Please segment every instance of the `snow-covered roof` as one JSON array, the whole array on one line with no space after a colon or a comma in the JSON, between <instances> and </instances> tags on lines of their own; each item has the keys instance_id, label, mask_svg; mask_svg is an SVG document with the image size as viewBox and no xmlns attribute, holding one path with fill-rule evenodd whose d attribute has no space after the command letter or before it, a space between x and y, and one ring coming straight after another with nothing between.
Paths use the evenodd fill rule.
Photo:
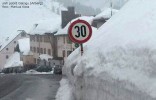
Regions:
<instances>
[{"instance_id":1,"label":"snow-covered roof","mask_svg":"<svg viewBox=\"0 0 156 100\"><path fill-rule=\"evenodd\" d=\"M13 41L13 39L17 37L21 32L17 32L17 35L13 34L9 34L11 35L9 36L2 41L0 51L2 51L7 45Z\"/></svg>"},{"instance_id":2,"label":"snow-covered roof","mask_svg":"<svg viewBox=\"0 0 156 100\"><path fill-rule=\"evenodd\" d=\"M92 22L94 17L92 16L81 16L83 17L79 17L75 19L74 19L66 25L66 27L62 29L59 29L57 33L54 35L61 35L68 34L68 29L71 23L79 19L84 20L88 22L90 25ZM95 29L94 26L93 29Z\"/></svg>"},{"instance_id":3,"label":"snow-covered roof","mask_svg":"<svg viewBox=\"0 0 156 100\"><path fill-rule=\"evenodd\" d=\"M156 0L130 0L123 8L102 26L98 30L96 34L94 34L98 36L93 37L92 41L88 41L87 46L84 46L84 56L80 56L79 50L75 51L68 57L68 61L66 62L67 72L66 70L67 75L71 75L68 69L73 68L73 64L75 67L73 70L75 77L80 76L83 78L89 76L94 77L100 81L103 80L109 83L109 82L113 84L119 83L119 86L125 88L132 93L137 93L142 95L135 95L137 100L142 100L140 96L144 95L147 97L146 100L152 100L156 99L156 72L155 68L156 60L156 5ZM128 95L128 97L124 95L123 99L130 100ZM111 95L116 92L113 91Z\"/></svg>"},{"instance_id":4,"label":"snow-covered roof","mask_svg":"<svg viewBox=\"0 0 156 100\"><path fill-rule=\"evenodd\" d=\"M118 12L118 10L109 8L107 8L103 10L100 14L96 15L94 19L108 19L112 17L112 15L113 15Z\"/></svg>"},{"instance_id":5,"label":"snow-covered roof","mask_svg":"<svg viewBox=\"0 0 156 100\"><path fill-rule=\"evenodd\" d=\"M4 66L4 68L18 67L21 66L19 67L23 66L23 61L20 61L20 53L16 52L13 54L12 53L12 57L11 55Z\"/></svg>"},{"instance_id":6,"label":"snow-covered roof","mask_svg":"<svg viewBox=\"0 0 156 100\"><path fill-rule=\"evenodd\" d=\"M52 12L50 9L46 8L46 5L30 5L29 8L9 8L5 9L1 7L0 8L0 17L1 23L3 23L4 24L0 24L0 35L0 41L3 41L3 38L1 38L2 37L4 37L4 38L8 36L9 38L11 33L13 35L15 36L19 33L17 33L17 30L24 30L28 32L29 32L33 25L35 23L40 20L49 19L55 19L61 16L59 15L58 15ZM0 4L1 4L7 0L0 0ZM32 0L24 0L24 2L32 2ZM37 2L41 0L33 0L33 2ZM18 0L18 2L23 2L23 0ZM10 1L12 0L8 0Z\"/></svg>"},{"instance_id":7,"label":"snow-covered roof","mask_svg":"<svg viewBox=\"0 0 156 100\"><path fill-rule=\"evenodd\" d=\"M18 41L20 52L24 54L22 55L28 55L30 52L30 39L28 38L21 38L23 39L19 39Z\"/></svg>"},{"instance_id":8,"label":"snow-covered roof","mask_svg":"<svg viewBox=\"0 0 156 100\"><path fill-rule=\"evenodd\" d=\"M53 18L45 20L41 20L38 22L34 24L34 28L30 31L30 34L37 34L52 33L58 31L59 28L60 30L61 26L61 18L59 17L57 18Z\"/></svg>"},{"instance_id":9,"label":"snow-covered roof","mask_svg":"<svg viewBox=\"0 0 156 100\"><path fill-rule=\"evenodd\" d=\"M42 54L39 56L41 60L44 60L48 61L48 60L53 58L53 57L47 54Z\"/></svg>"}]
</instances>

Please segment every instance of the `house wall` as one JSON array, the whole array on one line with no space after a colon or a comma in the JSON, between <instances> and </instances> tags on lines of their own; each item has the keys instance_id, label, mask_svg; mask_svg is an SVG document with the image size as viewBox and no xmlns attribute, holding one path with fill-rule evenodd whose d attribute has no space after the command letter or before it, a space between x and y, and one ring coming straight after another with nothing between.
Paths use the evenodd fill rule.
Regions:
<instances>
[{"instance_id":1,"label":"house wall","mask_svg":"<svg viewBox=\"0 0 156 100\"><path fill-rule=\"evenodd\" d=\"M47 54L51 56L55 55L53 54L54 48L54 47L55 46L51 45L51 42L47 40L50 38L53 44L54 41L52 40L54 39L53 36L43 35L30 35L30 48L33 53L34 59L33 59L35 63L35 64L39 64L39 56L42 54ZM39 37L39 40L36 39Z\"/></svg>"},{"instance_id":2,"label":"house wall","mask_svg":"<svg viewBox=\"0 0 156 100\"><path fill-rule=\"evenodd\" d=\"M73 45L74 44L70 41L69 43L69 39L68 35L60 35L56 37L57 39L57 53L58 57L63 57L64 59L64 61L75 48Z\"/></svg>"},{"instance_id":3,"label":"house wall","mask_svg":"<svg viewBox=\"0 0 156 100\"><path fill-rule=\"evenodd\" d=\"M25 34L24 37L22 34L18 34L15 38L4 47L0 52L0 70L3 69L5 64L9 58L14 52L14 48L15 48L18 42L16 42L20 39L27 37L29 37L29 36Z\"/></svg>"},{"instance_id":4,"label":"house wall","mask_svg":"<svg viewBox=\"0 0 156 100\"><path fill-rule=\"evenodd\" d=\"M25 65L34 64L34 60L33 55L23 55L22 59L24 64Z\"/></svg>"}]
</instances>

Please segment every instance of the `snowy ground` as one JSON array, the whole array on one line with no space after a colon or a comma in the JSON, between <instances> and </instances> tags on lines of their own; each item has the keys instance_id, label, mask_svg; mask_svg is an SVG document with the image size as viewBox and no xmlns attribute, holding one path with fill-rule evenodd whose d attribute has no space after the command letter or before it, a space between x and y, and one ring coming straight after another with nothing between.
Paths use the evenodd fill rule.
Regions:
<instances>
[{"instance_id":1,"label":"snowy ground","mask_svg":"<svg viewBox=\"0 0 156 100\"><path fill-rule=\"evenodd\" d=\"M70 91L66 94L69 94L67 100L156 100L156 66L155 68L156 62L156 33L155 27L156 25L156 0L130 0L124 7L105 24L100 28L92 38L84 47L84 54L81 58L80 54L80 50L78 49L69 56L66 62L64 67L63 72L67 77L67 81L65 82L61 81L61 84L60 91L63 87L67 89L70 85ZM64 92L58 91L58 94L65 93L66 89ZM72 92L73 97L69 98ZM58 98L57 100L66 100Z\"/></svg>"}]
</instances>

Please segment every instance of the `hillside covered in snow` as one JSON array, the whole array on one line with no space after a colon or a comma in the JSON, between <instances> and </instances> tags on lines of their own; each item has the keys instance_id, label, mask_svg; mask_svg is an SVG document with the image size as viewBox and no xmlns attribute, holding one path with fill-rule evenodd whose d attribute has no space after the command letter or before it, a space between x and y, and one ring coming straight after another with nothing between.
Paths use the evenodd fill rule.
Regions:
<instances>
[{"instance_id":1,"label":"hillside covered in snow","mask_svg":"<svg viewBox=\"0 0 156 100\"><path fill-rule=\"evenodd\" d=\"M1 22L0 27L0 43L5 41L7 37L8 39L10 35L15 35L15 36L19 33L16 31L21 30L26 30L24 31L29 32L32 28L35 23L41 20L47 20L58 18L61 20L60 15L57 14L50 9L49 9L46 1L38 0L32 0L37 4L30 4L33 1L31 0L18 0L18 3L17 0L1 0L0 3L1 5L5 5L4 3L6 2L10 3L10 7L12 5L14 6L18 6L22 5L27 6L27 5L30 7L28 8L14 8L8 7L10 8L2 8L4 7L0 6L0 21ZM58 3L55 2L54 5L55 9L60 9L56 7L58 7ZM17 5L16 5L16 1L17 3ZM27 4L28 2L29 4Z\"/></svg>"},{"instance_id":2,"label":"hillside covered in snow","mask_svg":"<svg viewBox=\"0 0 156 100\"><path fill-rule=\"evenodd\" d=\"M67 97L65 94L63 98L69 98L66 100L128 100L156 100L156 38L156 32L155 28L156 24L156 0L130 0L120 11L109 20L96 32L96 36L92 37L93 39L87 43L84 47L84 55L81 57L79 48L69 56L64 68L63 71L64 74L67 75L67 80L61 80L61 87L58 92L57 96L57 100L65 100L58 97L66 93L69 95ZM63 88L69 88L68 91L64 91Z\"/></svg>"}]
</instances>

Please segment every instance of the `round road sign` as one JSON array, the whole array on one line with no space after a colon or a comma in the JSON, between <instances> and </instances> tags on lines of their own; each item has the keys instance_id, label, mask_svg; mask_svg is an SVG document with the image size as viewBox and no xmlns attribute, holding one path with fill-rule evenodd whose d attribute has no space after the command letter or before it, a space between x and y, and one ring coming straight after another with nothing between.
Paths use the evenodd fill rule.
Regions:
<instances>
[{"instance_id":1,"label":"round road sign","mask_svg":"<svg viewBox=\"0 0 156 100\"><path fill-rule=\"evenodd\" d=\"M81 44L86 42L91 38L92 34L92 30L91 25L87 22L83 20L77 20L72 23L71 24L69 27L68 31L69 37L71 40L72 41L76 43L77 43Z\"/></svg>"}]
</instances>

